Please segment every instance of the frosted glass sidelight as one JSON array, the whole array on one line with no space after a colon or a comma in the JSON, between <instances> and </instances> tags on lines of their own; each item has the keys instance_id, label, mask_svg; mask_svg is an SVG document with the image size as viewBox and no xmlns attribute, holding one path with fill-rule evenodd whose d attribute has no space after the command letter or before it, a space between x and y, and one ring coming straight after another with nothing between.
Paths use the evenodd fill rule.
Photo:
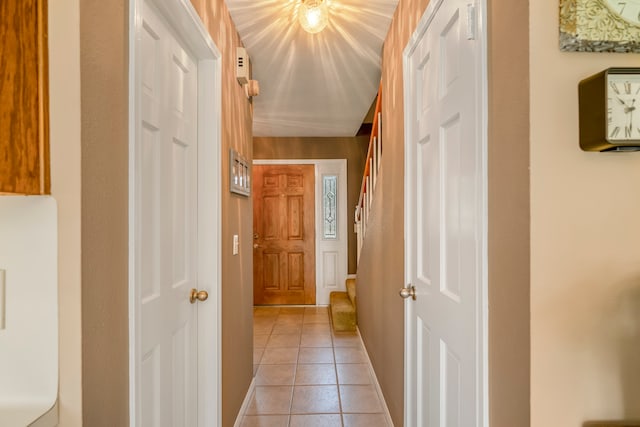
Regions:
<instances>
[{"instance_id":1,"label":"frosted glass sidelight","mask_svg":"<svg viewBox=\"0 0 640 427\"><path fill-rule=\"evenodd\" d=\"M338 239L337 216L337 175L323 175L322 181L323 185L323 239Z\"/></svg>"}]
</instances>

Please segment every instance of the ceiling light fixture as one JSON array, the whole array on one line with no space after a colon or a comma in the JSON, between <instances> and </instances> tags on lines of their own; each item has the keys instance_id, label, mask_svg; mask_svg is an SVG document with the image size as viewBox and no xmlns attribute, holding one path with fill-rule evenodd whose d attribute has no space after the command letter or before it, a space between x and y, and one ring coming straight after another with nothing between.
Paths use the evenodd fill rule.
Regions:
<instances>
[{"instance_id":1,"label":"ceiling light fixture","mask_svg":"<svg viewBox=\"0 0 640 427\"><path fill-rule=\"evenodd\" d=\"M299 14L299 22L303 29L309 33L314 34L323 30L328 23L328 12L325 0L302 0L300 5Z\"/></svg>"}]
</instances>

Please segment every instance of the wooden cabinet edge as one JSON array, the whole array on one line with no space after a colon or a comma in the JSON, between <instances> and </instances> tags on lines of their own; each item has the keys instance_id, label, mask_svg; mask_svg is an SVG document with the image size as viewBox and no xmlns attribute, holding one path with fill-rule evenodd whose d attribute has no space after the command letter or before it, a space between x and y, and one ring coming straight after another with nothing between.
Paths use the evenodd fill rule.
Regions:
<instances>
[{"instance_id":1,"label":"wooden cabinet edge","mask_svg":"<svg viewBox=\"0 0 640 427\"><path fill-rule=\"evenodd\" d=\"M48 71L49 67L48 48L48 7L47 0L38 0L38 55L39 59L38 63L39 101L39 105L40 115L39 120L40 170L40 194L51 194L49 141L50 143L49 120L49 86Z\"/></svg>"},{"instance_id":2,"label":"wooden cabinet edge","mask_svg":"<svg viewBox=\"0 0 640 427\"><path fill-rule=\"evenodd\" d=\"M16 170L11 167L11 158L8 164L10 168L5 177L13 177L17 179L9 181L7 186L0 181L0 195L14 194L37 195L51 194L50 169L50 146L49 114L48 43L48 0L32 0L32 5L36 20L35 27L31 27L35 32L36 41L33 46L36 50L33 55L37 62L33 71L36 75L32 82L37 84L32 113L36 113L37 118L30 122L37 133L37 137L25 143L25 149L30 146L33 151L37 151L37 158L33 158L31 172L24 175L20 174L25 170L20 168ZM19 135L23 137L26 141L26 135Z\"/></svg>"}]
</instances>

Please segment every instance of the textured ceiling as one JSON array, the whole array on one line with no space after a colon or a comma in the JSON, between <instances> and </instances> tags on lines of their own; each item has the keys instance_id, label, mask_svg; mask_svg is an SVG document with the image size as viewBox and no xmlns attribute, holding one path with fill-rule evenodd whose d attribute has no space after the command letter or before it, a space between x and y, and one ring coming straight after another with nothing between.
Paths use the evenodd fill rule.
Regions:
<instances>
[{"instance_id":1,"label":"textured ceiling","mask_svg":"<svg viewBox=\"0 0 640 427\"><path fill-rule=\"evenodd\" d=\"M254 136L352 136L356 134L377 92L379 83L382 45L398 0L326 0L329 10L329 25L319 34L308 34L300 26L297 19L299 0L226 0L231 15L251 59L253 76L260 83L260 95L254 98Z\"/></svg>"}]
</instances>

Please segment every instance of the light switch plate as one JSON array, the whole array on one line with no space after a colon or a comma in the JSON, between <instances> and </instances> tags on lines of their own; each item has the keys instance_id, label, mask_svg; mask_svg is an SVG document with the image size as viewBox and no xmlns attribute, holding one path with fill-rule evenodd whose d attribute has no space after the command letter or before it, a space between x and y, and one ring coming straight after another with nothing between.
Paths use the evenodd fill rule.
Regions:
<instances>
[{"instance_id":1,"label":"light switch plate","mask_svg":"<svg viewBox=\"0 0 640 427\"><path fill-rule=\"evenodd\" d=\"M239 236L237 235L233 235L233 246L232 253L233 255L237 255L239 251Z\"/></svg>"}]
</instances>

